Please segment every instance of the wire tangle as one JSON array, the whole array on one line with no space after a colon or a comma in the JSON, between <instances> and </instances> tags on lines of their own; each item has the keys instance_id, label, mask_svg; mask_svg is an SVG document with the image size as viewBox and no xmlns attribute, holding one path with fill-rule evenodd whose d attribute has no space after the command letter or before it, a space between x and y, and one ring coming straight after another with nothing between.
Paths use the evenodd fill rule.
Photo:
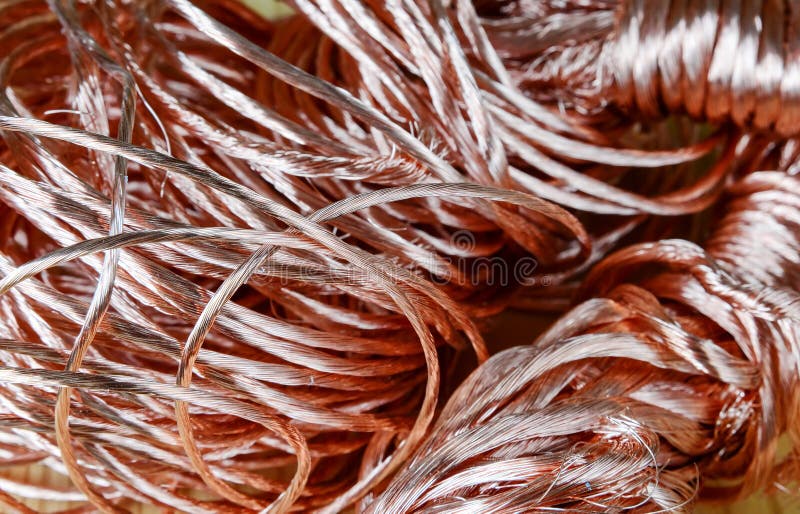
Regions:
<instances>
[{"instance_id":1,"label":"wire tangle","mask_svg":"<svg viewBox=\"0 0 800 514\"><path fill-rule=\"evenodd\" d=\"M142 505L190 513L375 512L686 511L699 496L715 499L782 487L797 479L798 349L798 156L796 10L791 2L441 0L292 0L292 16L269 22L237 0L148 0L144 1L0 0L0 459L9 467L37 466L70 479L64 488L0 475L0 504L12 512L35 513L32 500L67 502L61 512L128 512ZM511 307L562 315L532 343L495 354L485 334ZM778 440L790 438L790 456L779 456Z\"/></svg>"},{"instance_id":2,"label":"wire tangle","mask_svg":"<svg viewBox=\"0 0 800 514\"><path fill-rule=\"evenodd\" d=\"M788 437L796 449L799 352L797 289L787 287L797 273L797 237L791 228L800 190L798 178L779 172L756 172L735 183L730 209L704 250L687 241L671 240L636 245L613 254L593 268L582 287L582 297L592 297L569 311L531 345L499 352L470 376L448 402L433 433L408 466L366 512L543 512L555 509L573 512L604 512L628 509L648 511L689 511L701 485L706 498L730 498L782 484L788 487L797 474L796 456L777 457L778 439ZM769 238L746 237L756 227Z\"/></svg>"}]
</instances>

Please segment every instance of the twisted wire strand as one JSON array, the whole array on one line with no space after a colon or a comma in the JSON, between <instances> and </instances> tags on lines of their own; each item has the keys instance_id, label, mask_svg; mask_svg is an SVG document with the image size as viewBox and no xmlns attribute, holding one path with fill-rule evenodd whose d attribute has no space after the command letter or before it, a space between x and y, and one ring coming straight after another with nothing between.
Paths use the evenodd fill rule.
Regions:
<instances>
[{"instance_id":1,"label":"twisted wire strand","mask_svg":"<svg viewBox=\"0 0 800 514\"><path fill-rule=\"evenodd\" d=\"M461 346L465 335L482 359L487 354L470 319L445 293L394 261L396 255L410 252L417 262L444 275L446 261L430 251L402 242L370 219L351 214L419 197L474 199L488 213L493 203L519 206L516 216L548 221L549 229L574 250L571 257L579 263L590 245L580 224L563 209L524 194L473 185L423 184L364 192L337 202L310 186L301 190L300 200L280 189L280 180L263 180L264 170L299 169L311 177L338 176L354 161L362 168L416 169L405 157L338 156L277 148L274 142L226 125L225 113L206 122L202 95L187 103L177 102L164 85L183 90L171 70L156 71L152 52L137 64L134 44L158 50L163 39L125 39L154 30L146 15L165 10L160 4L147 5L129 16L101 5L90 11L74 5L16 1L3 4L2 112L0 118L4 138L0 176L5 238L2 259L3 357L5 426L16 430L8 437L17 461L38 461L70 475L81 494L95 507L106 512L124 511L126 499L197 512L232 512L241 507L278 511L348 501L392 470L423 434L436 406L441 345ZM259 114L283 134L320 144L315 134L262 109ZM367 463L357 477L361 454L375 445L395 449L394 458ZM231 90L199 65L187 66L218 89ZM443 168L448 166L416 139L412 143L424 158ZM358 245L350 245L321 224L333 220ZM186 489L208 490L220 499L197 500ZM241 8L220 4L209 7L236 16ZM116 73L124 80L122 93L107 79ZM206 67L233 81L222 65ZM118 162L114 181L103 173ZM73 347L68 339L91 332ZM230 301L247 281L248 287L234 303ZM11 487L12 494L31 493L23 487ZM309 88L330 88L312 79ZM116 256L103 264L100 253ZM134 89L139 101L125 100Z\"/></svg>"},{"instance_id":2,"label":"twisted wire strand","mask_svg":"<svg viewBox=\"0 0 800 514\"><path fill-rule=\"evenodd\" d=\"M798 71L800 11L794 2L781 0L736 1L704 0L697 2L682 0L616 0L607 2L551 2L535 3L524 1L481 2L479 8L484 14L488 37L500 55L508 56L513 79L535 95L540 95L576 108L578 112L603 118L602 111L612 108L627 110L645 117L659 117L666 113L684 112L695 118L774 134L780 137L796 137L798 129Z\"/></svg>"},{"instance_id":3,"label":"twisted wire strand","mask_svg":"<svg viewBox=\"0 0 800 514\"><path fill-rule=\"evenodd\" d=\"M675 214L698 211L712 202L723 171L715 169L706 179L671 192L655 191L652 198L610 185L609 181L593 180L591 164L624 168L663 167L695 158L717 140L712 138L699 145L668 151L645 151L628 148L593 129L579 125L527 97L509 77L495 49L489 45L479 18L468 2L453 2L447 10L436 9L439 3L394 2L364 5L353 1L321 2L296 2L296 6L324 35L305 25L302 18L280 26L271 49L326 79L339 84L377 107L393 113L406 123L412 123L430 109L437 110L425 126L453 162L470 158L465 151L488 151L475 166L465 161L461 166L472 180L486 183L486 169L493 169L491 159L505 159L511 180L500 184L536 191L536 194L582 211L621 215L639 213ZM285 101L287 115L292 111L307 115L310 99L287 90L286 84L267 82L265 86L275 92L269 99ZM572 169L576 160L589 161L584 174ZM310 119L322 120L327 110ZM301 45L293 34L304 34ZM413 108L409 115L403 107L410 104ZM318 43L310 45L315 33ZM458 107L459 97L465 105Z\"/></svg>"},{"instance_id":4,"label":"twisted wire strand","mask_svg":"<svg viewBox=\"0 0 800 514\"><path fill-rule=\"evenodd\" d=\"M489 357L475 320L502 311L515 294L493 284L493 277L462 270L454 262L499 258L508 264L535 256L538 274L566 284L615 247L649 216L692 215L712 205L741 161L773 151L763 140L727 126L710 134L692 130L677 146L647 146L633 116L602 127L593 117L568 115L530 93L514 66L528 54L508 50L507 23L487 15L517 11L552 17L553 38L537 46L561 51L561 40L589 41L618 20L616 3L563 2L568 19L592 18L585 24L555 22L559 8L528 3L296 0L297 16L272 25L232 0L75 3L68 0L7 0L0 2L0 355L0 441L11 462L42 464L73 479L69 499L84 502L72 511L126 512L132 501L191 512L291 511L337 512L354 503L372 512L525 510L540 508L682 508L692 499L699 472L752 478L756 488L773 475L768 457L793 408L780 394L796 386L787 369L766 351L794 349L793 304L783 292L760 292L736 278L734 262L749 251L746 243L722 233L708 250L718 267L691 244L663 243L640 248L640 254L678 267L614 290L591 274L586 291L609 296L575 310L533 347L490 360L457 392L432 435L430 428L454 352L469 344L480 361ZM476 424L457 460L495 451L487 461L459 460L464 469L448 467L461 439L443 442L439 435L465 421ZM50 497L61 492L3 481L0 502L25 513L17 497ZM425 451L444 443L433 465L420 456L376 501L372 494L426 440ZM758 173L741 187L745 198L754 190L786 188L780 205L793 206L793 187ZM773 287L792 272L770 268L757 277ZM610 272L628 265L624 251L598 268ZM519 50L536 37L513 15L507 22L521 24ZM777 226L792 222L780 208L769 216ZM555 342L575 318L569 345ZM497 388L497 377L509 374L520 383ZM596 48L601 56L623 45L601 43ZM769 260L789 270L790 253ZM732 456L733 464L714 461L713 453ZM498 488L499 494L471 494L483 487ZM544 306L562 305L563 298L544 298ZM742 118L720 107L714 116ZM493 411L513 413L494 424ZM797 151L787 142L782 160Z\"/></svg>"},{"instance_id":5,"label":"twisted wire strand","mask_svg":"<svg viewBox=\"0 0 800 514\"><path fill-rule=\"evenodd\" d=\"M137 54L133 51L125 52L129 67L143 70L136 74L155 97L159 107L175 112L181 118L178 126L165 119L168 130L191 130L221 153L257 170L277 193L306 209L319 208L328 201L374 190L374 184L403 184L412 181L430 181L429 174L434 170L441 180L461 182L470 178L457 172L450 159L442 159L424 138L417 138L383 115L378 106L367 106L345 92L330 93L330 87L296 69L282 70L287 65L274 63L275 57L249 42L232 39L228 45L247 55L254 73L278 73L279 82L295 92L305 88L336 104L325 108L340 108L351 121L336 132L336 137L321 137L327 130L317 125L306 127L288 121L296 109L282 100L256 102L258 95L248 96L201 69L195 61L165 37L176 32L205 48L207 37L201 30L148 20L138 15L142 32L162 28L155 40L164 45L165 53ZM544 269L563 270L586 264L587 247L577 247L545 218L498 207L464 208L435 200L432 207L416 206L411 203L372 210L368 225L361 224L360 230L370 230L369 243L394 253L410 265L421 266L441 275L456 276L459 270L426 249L460 258L473 258L496 254L512 260L514 253L502 252L507 247L521 246L536 257ZM175 56L176 70L183 72L191 84L168 91L143 69L148 64L131 61L152 58L147 55ZM360 132L358 115L367 121L383 142L380 146L359 144L347 132ZM275 116L295 133L302 133L304 146L313 145L313 152L299 148L291 141L283 141L287 130L275 134ZM251 136L249 131L234 131L229 127L258 122L253 132L270 129L279 146ZM198 86L219 100L215 106L188 113L183 106L194 106L198 100ZM196 23L208 23L220 38L233 37L227 28L216 25L199 11L186 7ZM454 242L458 232L469 231L475 240L466 249ZM450 292L457 297L467 299L471 290L462 288ZM289 106L288 112L274 112L263 105ZM303 116L315 116L309 103ZM354 232L353 221L342 230ZM422 121L426 115L421 111L416 117ZM227 116L233 116L229 123L221 122ZM223 52L227 47L218 46L216 51ZM209 95L203 94L203 102L208 102ZM453 284L469 280L451 280ZM432 212L442 213L432 219Z\"/></svg>"},{"instance_id":6,"label":"twisted wire strand","mask_svg":"<svg viewBox=\"0 0 800 514\"><path fill-rule=\"evenodd\" d=\"M800 191L800 179L778 171L748 174L732 187L726 214L704 249L686 241L670 240L636 245L613 254L593 268L581 289L584 300L530 345L501 352L479 367L449 400L433 432L408 465L373 502L367 504L365 512L528 512L689 511L700 492L707 498L728 499L765 488L788 487L797 478L796 453L779 460L776 449L782 436L797 444L799 349L797 290L792 282L798 268L798 244L792 227Z\"/></svg>"},{"instance_id":7,"label":"twisted wire strand","mask_svg":"<svg viewBox=\"0 0 800 514\"><path fill-rule=\"evenodd\" d=\"M294 5L302 14L279 24L266 49L318 77L343 88L355 100L385 114L396 127L408 127L452 166L427 166L423 180L469 180L522 190L582 212L607 215L607 223L597 223L592 233L594 253L576 265L573 250L564 251L543 229L547 220L536 220L536 228L515 216L462 209L433 200L388 207L379 219L402 237L420 239L442 251L465 255L449 229L439 235L409 227L408 221L461 227L477 239L466 257L486 257L499 240L487 227L501 228L505 238L514 240L535 255L540 266L532 282L570 280L613 247L645 218L631 220L631 216L650 214L673 216L700 211L714 202L729 171L738 140L735 133L718 133L710 137L692 133L685 138L687 147L670 150L641 150L570 121L528 98L506 78L502 67L467 2L457 2L443 11L407 3L299 2ZM398 140L371 122L365 127L351 107L331 102L326 91L306 91L277 71L264 55L218 26L213 33L235 52L258 64L258 85L251 100L228 88L212 90L229 108L273 104L280 114L351 149L360 148L380 153ZM363 180L326 180L316 171L315 188L337 197L360 193L370 186ZM696 166L691 162L715 148L724 155L710 169ZM470 292L456 287L453 296L466 302ZM545 309L560 308L561 299L542 302ZM168 50L167 54L179 56L183 68L189 70L188 60ZM643 179L643 168L662 168ZM163 26L166 32L179 32L179 28ZM295 185L285 185L294 195ZM514 260L507 252L501 258Z\"/></svg>"}]
</instances>

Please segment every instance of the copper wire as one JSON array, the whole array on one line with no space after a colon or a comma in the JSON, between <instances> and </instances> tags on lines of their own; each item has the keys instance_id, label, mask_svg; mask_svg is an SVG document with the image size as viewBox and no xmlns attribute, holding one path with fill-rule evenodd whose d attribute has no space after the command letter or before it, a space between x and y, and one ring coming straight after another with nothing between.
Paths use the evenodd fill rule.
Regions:
<instances>
[{"instance_id":1,"label":"copper wire","mask_svg":"<svg viewBox=\"0 0 800 514\"><path fill-rule=\"evenodd\" d=\"M509 57L508 63L515 81L534 95L555 98L578 109L583 113L596 115L612 106L647 117L684 112L695 118L722 124L733 124L753 130L770 132L785 137L797 135L800 125L800 63L800 10L794 2L781 0L736 1L722 0L620 0L593 2L534 2L520 1L480 2L486 16L487 35L500 55Z\"/></svg>"},{"instance_id":2,"label":"copper wire","mask_svg":"<svg viewBox=\"0 0 800 514\"><path fill-rule=\"evenodd\" d=\"M744 496L763 488L784 488L797 479L796 452L780 460L776 452L781 436L797 444L798 385L797 274L798 267L797 206L800 183L795 176L780 172L759 172L744 177L731 187L728 211L703 248L679 239L637 245L612 255L593 268L581 289L585 299L530 346L500 352L472 374L448 402L432 435L383 494L366 504L366 512L530 512L689 511L697 497L727 499ZM505 33L491 34L493 43L514 42L519 49L554 52L541 58L537 86L549 85L575 98L586 92L589 103L573 107L592 110L614 104L648 117L684 110L696 117L785 134L797 133L792 107L791 81L793 37L784 46L781 30L793 31L793 7L781 2L755 2L726 2L716 47L708 16L717 13L716 3L640 2L600 5L558 3L566 12L540 12L529 2L513 3L530 17L497 19ZM681 56L667 44L682 43L703 54L706 64L661 61ZM704 47L704 37L657 33L667 21L686 31L702 23L712 41ZM537 49L530 38L561 37L570 45L559 48L550 41ZM732 42L732 19L742 23L744 35ZM669 13L690 4L697 17ZM567 75L590 63L584 75ZM552 25L555 33L534 29ZM791 156L794 141L783 147Z\"/></svg>"},{"instance_id":3,"label":"copper wire","mask_svg":"<svg viewBox=\"0 0 800 514\"><path fill-rule=\"evenodd\" d=\"M581 225L562 208L523 194L474 184L437 184L419 180L420 162L456 177L453 166L376 110L365 110L355 99L256 50L256 61L295 85L324 96L374 122L407 150L366 151L319 135L257 104L242 93L247 72L225 46L215 46L163 5L127 6L132 12L54 2L13 1L3 4L2 127L4 131L0 177L6 235L2 258L3 325L4 423L16 461L38 461L68 475L85 499L104 512L124 511L126 500L198 512L301 508L350 502L393 469L424 434L435 410L440 380L439 359L443 344L460 347L466 337L481 359L487 354L472 322L445 292L417 275L424 272L448 276L450 262L428 247L413 244L421 229L404 228L374 209L417 198L460 199L491 219L517 220L516 230L542 222L549 244L526 235L528 244L558 255L553 243L569 255L562 261L582 263L590 245ZM369 181L375 169L382 174L374 183L401 187L341 192L341 181ZM255 21L236 4L209 5L209 9L243 23ZM197 25L215 22L191 5L176 3L175 8ZM247 107L251 123L215 104L214 97ZM372 448L395 449L393 458L376 460ZM486 219L459 226L494 231ZM211 500L198 499L191 490L212 493ZM466 248L482 256L485 244ZM11 487L11 493L27 495L31 490ZM167 54L177 63L157 62Z\"/></svg>"},{"instance_id":4,"label":"copper wire","mask_svg":"<svg viewBox=\"0 0 800 514\"><path fill-rule=\"evenodd\" d=\"M373 512L516 511L540 508L682 508L693 498L699 475L738 480L732 488L744 494L793 468L772 469L773 444L797 409L787 399L795 384L795 348L792 295L778 288L793 278L795 183L787 173L757 173L736 182L730 213L708 244L708 255L689 243L652 243L616 254L595 268L582 292L592 296L532 345L490 358L458 391L431 430L455 352L469 345L481 362L489 356L477 326L546 276L560 289L544 290L537 306L561 308L575 278L628 237L646 239L648 217L693 215L711 207L744 161L774 158L774 147L733 127L689 131L653 147L638 118L662 113L658 95L639 105L623 94L655 74L649 51L603 75L627 77L627 64L637 69L635 84L599 81L595 105L564 100L584 95L591 68L562 80L535 74L542 53L556 69L574 54L606 72L649 11L615 2L499 3L326 0L292 2L300 15L271 24L233 0L118 2L0 0L0 381L0 449L8 463L40 464L70 477L75 489L60 491L3 481L0 503L26 513L19 497L76 501L78 511L124 512L135 502L189 512L296 511L337 512L353 504ZM791 133L792 115L774 107L791 103L791 88L779 90L772 84L739 112L719 105L706 118ZM536 267L528 282L499 287L493 277L459 265L494 258L512 267L532 257ZM629 260L662 262L665 269L623 285ZM374 495L424 440L423 449L377 501ZM768 247L751 246L764 217L777 235ZM677 132L670 121L653 125L657 138ZM743 279L738 269L744 258L761 267ZM614 102L631 112L609 114L604 108ZM555 30L535 43L541 22ZM798 150L786 142L781 159Z\"/></svg>"},{"instance_id":5,"label":"copper wire","mask_svg":"<svg viewBox=\"0 0 800 514\"><path fill-rule=\"evenodd\" d=\"M589 299L575 307L530 346L511 349L494 356L471 375L448 402L433 433L408 466L365 511L369 512L534 512L560 510L571 512L606 512L621 509L687 512L698 496L729 499L766 488L789 487L797 477L796 457L777 458L778 439L785 436L796 446L800 357L796 279L800 266L796 230L800 179L778 171L749 174L732 186L728 211L704 249L684 240L667 240L633 246L613 254L593 268L582 287L582 296Z\"/></svg>"}]
</instances>

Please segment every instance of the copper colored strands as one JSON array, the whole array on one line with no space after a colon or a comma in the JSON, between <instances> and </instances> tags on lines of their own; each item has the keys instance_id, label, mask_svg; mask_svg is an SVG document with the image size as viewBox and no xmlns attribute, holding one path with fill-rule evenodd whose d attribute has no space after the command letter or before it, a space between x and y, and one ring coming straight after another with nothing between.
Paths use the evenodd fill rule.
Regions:
<instances>
[{"instance_id":1,"label":"copper colored strands","mask_svg":"<svg viewBox=\"0 0 800 514\"><path fill-rule=\"evenodd\" d=\"M786 277L797 274L797 237L791 231L800 197L800 180L778 172L759 172L741 179L732 189L736 195L706 251L687 241L671 240L634 246L613 254L596 266L583 285L583 297L593 297L576 306L530 346L511 349L494 356L471 375L448 402L433 433L409 465L369 508L368 512L524 512L560 510L596 513L630 508L639 511L689 511L701 487L704 496L730 499L763 488L789 487L797 477L796 456L777 458L778 439L785 434L796 445L800 356L796 293L779 286L785 279L774 275L781 265ZM742 238L729 232L757 217L765 238ZM751 267L729 266L735 260Z\"/></svg>"},{"instance_id":2,"label":"copper colored strands","mask_svg":"<svg viewBox=\"0 0 800 514\"><path fill-rule=\"evenodd\" d=\"M513 1L476 1L479 11L485 15L487 36L508 66L510 75L536 98L555 100L592 118L613 115L607 109L619 109L644 117L683 112L695 118L730 124L757 131L770 131L781 136L796 136L800 129L800 9L795 2L783 0L734 1L722 0L667 0L555 1L533 2Z\"/></svg>"},{"instance_id":3,"label":"copper colored strands","mask_svg":"<svg viewBox=\"0 0 800 514\"><path fill-rule=\"evenodd\" d=\"M11 465L38 465L72 479L68 491L0 478L0 504L10 511L33 512L21 499L72 501L69 512L127 512L135 503L185 512L477 512L688 510L698 495L717 498L782 487L796 478L796 456L776 457L777 440L786 433L795 443L799 368L797 335L799 146L780 138L800 131L796 114L797 10L790 2L551 2L295 0L293 17L269 23L234 0L125 2L0 0L0 459ZM581 301L532 344L490 356L480 333L486 319L514 305L561 312L576 298ZM462 349L474 353L480 366L437 413ZM698 244L664 237L697 236Z\"/></svg>"},{"instance_id":4,"label":"copper colored strands","mask_svg":"<svg viewBox=\"0 0 800 514\"><path fill-rule=\"evenodd\" d=\"M419 275L436 273L449 277L449 262L430 245L415 245L398 235L419 230L385 225L381 209L411 198L438 198L516 222L519 229L536 221L547 226L540 234L577 263L588 256L588 239L576 219L559 207L521 193L472 184L437 184L398 179L399 189L374 188L336 198L319 191L312 178L335 189L337 173L357 173L342 180L367 180L372 172L416 177L423 164L388 146L385 153L358 153L355 145L332 141L242 97L241 92L255 71L225 49L210 44L200 31L163 5L107 6L22 1L2 3L2 87L0 194L2 201L2 366L3 444L10 462L40 463L70 477L76 488L62 499L88 501L88 510L119 511L133 502L204 512L345 506L396 467L424 434L437 406L441 359L469 344L482 360L487 352L470 318L444 291ZM205 6L216 16L251 23L261 38L270 27L237 4ZM273 59L263 66L317 92L330 87ZM414 142L421 156L444 168L451 166L416 139L387 122L386 130ZM9 494L58 499L60 492L9 484ZM245 104L253 123L221 107L219 98ZM185 17L202 26L209 18L194 6L179 4ZM347 94L336 93L336 101L359 107ZM2 497L13 509L24 510L12 497ZM203 91L189 77L202 79Z\"/></svg>"},{"instance_id":5,"label":"copper colored strands","mask_svg":"<svg viewBox=\"0 0 800 514\"><path fill-rule=\"evenodd\" d=\"M572 209L580 216L590 212L603 221L602 227L591 227L596 257L628 232L635 216L643 214L678 215L697 212L714 202L726 173L734 142L724 133L678 135L674 127L671 141L652 151L639 141L631 148L633 120L622 118L603 127L589 127L577 113L561 114L559 105L538 103L529 97L526 83L506 70L507 61L490 42L484 29L491 30L492 21L481 17L475 8L487 8L480 2L364 2L345 0L326 2L297 1L293 5L305 15L279 25L270 49L302 68L349 91L404 126L420 126L421 138L436 141L438 152L460 172L460 176L428 170L438 180L467 180L525 191ZM323 113L311 111L315 105L307 95L265 76L265 90L273 93L268 100L283 109L287 116L302 116L318 130L329 130ZM686 164L708 153L714 147L724 156L699 173ZM376 145L372 133L358 139L364 145ZM538 247L530 249L546 263L546 250ZM428 215L441 216L438 205L427 206ZM364 186L349 182L353 194ZM501 225L508 234L516 234L513 227ZM540 15L534 10L524 15L534 18ZM415 219L404 211L402 218Z\"/></svg>"}]
</instances>

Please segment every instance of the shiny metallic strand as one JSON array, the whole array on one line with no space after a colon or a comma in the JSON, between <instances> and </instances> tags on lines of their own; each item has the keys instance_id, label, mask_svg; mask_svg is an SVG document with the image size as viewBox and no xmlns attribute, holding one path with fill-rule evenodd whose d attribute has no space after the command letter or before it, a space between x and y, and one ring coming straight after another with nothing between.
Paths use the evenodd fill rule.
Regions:
<instances>
[{"instance_id":1,"label":"shiny metallic strand","mask_svg":"<svg viewBox=\"0 0 800 514\"><path fill-rule=\"evenodd\" d=\"M800 88L800 10L795 2L784 0L730 1L726 0L620 0L593 2L532 2L511 0L479 3L488 37L500 56L506 57L512 80L537 97L557 99L583 113L602 118L609 107L618 107L644 117L681 112L716 123L731 123L751 130L771 132L784 137L797 135L800 125L798 116Z\"/></svg>"},{"instance_id":2,"label":"shiny metallic strand","mask_svg":"<svg viewBox=\"0 0 800 514\"><path fill-rule=\"evenodd\" d=\"M528 512L689 511L701 488L704 497L728 499L765 489L788 487L797 479L796 452L778 459L778 440L785 435L796 449L800 356L799 305L795 282L800 247L794 230L800 187L798 178L778 171L749 173L732 187L728 211L704 249L686 241L672 240L637 245L613 254L593 268L582 287L582 297L595 297L576 306L530 346L513 348L494 356L471 375L448 402L433 432L409 464L377 499L367 505L366 512Z\"/></svg>"},{"instance_id":3,"label":"shiny metallic strand","mask_svg":"<svg viewBox=\"0 0 800 514\"><path fill-rule=\"evenodd\" d=\"M794 299L779 287L793 278L795 184L786 173L755 173L735 183L730 212L708 244L708 255L686 242L661 242L617 254L596 268L582 292L601 297L579 306L530 348L516 349L492 359L465 383L431 429L454 352L469 345L482 362L489 356L476 325L514 302L520 287L504 288L455 265L463 260L536 258L536 276L556 282L529 305L554 311L564 307L576 278L628 236L647 239L647 218L695 214L712 206L730 178L774 161L790 171L798 149L732 128L680 133L666 121L651 140L637 125L638 114L660 117L652 90L635 91L647 102L631 103L613 84L582 75L579 68L608 67L643 23L648 44L661 34L639 5L613 2L452 2L295 0L299 15L272 25L233 0L117 2L0 0L0 448L7 463L39 464L71 478L75 487L65 492L3 479L0 503L26 513L18 497L79 501L73 512L124 512L134 502L192 512L339 511L351 505L374 512L521 511L549 508L592 510L686 508L703 477L734 479L740 493L794 476L790 463L772 470L774 442L798 407L782 396L796 389ZM757 103L715 106L713 122L731 119L746 130L755 105L764 105L752 127L773 124L786 134L792 113L775 118L775 73ZM555 97L532 78L543 54L555 68L573 57L573 69ZM664 260L664 269L623 284L630 259L637 264ZM769 245L753 247L750 232L764 217L777 235ZM654 52L642 52L632 65L640 82L655 71ZM598 103L573 111L565 98L589 92ZM423 450L376 501L376 494L423 442ZM752 86L741 61L730 82L743 91ZM745 260L763 266L744 279L737 264ZM628 77L623 58L609 76ZM748 43L737 59L753 59L753 45ZM623 15L630 31L613 33ZM629 113L604 109L615 101Z\"/></svg>"},{"instance_id":4,"label":"shiny metallic strand","mask_svg":"<svg viewBox=\"0 0 800 514\"><path fill-rule=\"evenodd\" d=\"M526 97L523 90L508 77L494 48L489 45L477 15L467 2L455 2L446 10L434 8L439 2L432 2L430 13L410 2L365 3L359 2L318 2L302 1L295 4L318 28L312 27L301 17L278 26L269 49L326 79L338 83L378 109L387 110L406 125L430 119L423 127L451 161L456 163L474 181L500 180L503 185L535 191L537 195L577 209L595 213L627 215L638 213L676 214L697 211L710 204L725 168L723 164L700 183L687 185L685 189L650 198L609 185L607 181L592 179L591 167L583 174L571 168L575 160L619 167L621 176L626 168L660 168L694 159L720 140L712 138L698 145L670 151L645 151L630 149L609 140L608 136L583 126ZM332 130L331 109L305 97L281 82L263 78L268 99L290 112L301 113L321 131ZM366 145L375 136L365 131ZM506 164L494 164L492 159L506 159ZM355 45L372 40L380 44ZM549 180L541 180L538 174L545 174ZM500 170L486 175L486 170Z\"/></svg>"},{"instance_id":5,"label":"shiny metallic strand","mask_svg":"<svg viewBox=\"0 0 800 514\"><path fill-rule=\"evenodd\" d=\"M552 221L550 230L574 249L578 262L590 245L581 225L564 210L528 195L471 184L423 184L344 195L340 203L308 187L289 197L280 190L280 179L263 181L265 169L310 177L337 177L356 168L416 173L419 166L395 150L385 156L357 155L325 140L327 154L269 141L245 130L235 131L202 119L202 105L177 103L161 84L176 85L145 62L142 68L133 61L137 45L167 44L159 38L127 41L119 31L161 7L135 11L126 22L104 4L91 11L68 3L7 2L2 6L4 43L2 117L5 140L0 169L4 215L3 296L3 365L11 375L2 394L6 427L26 428L18 440L15 461L38 461L70 475L81 494L102 512L124 510L123 498L198 512L237 511L235 505L279 511L325 504L342 495L357 479L359 456L372 439L397 447L394 457L364 466L355 494L391 472L426 431L436 404L440 377L437 347L447 343L460 348L465 334L481 358L487 354L470 319L445 293L395 261L404 254L425 269L447 276L446 261L426 248L413 246L356 213L394 202L433 197L473 199L487 213L493 202L519 206L521 214ZM320 144L314 133L263 110L270 127ZM384 252L370 252L337 236L323 223L339 219L351 242L363 242ZM177 379L178 387L198 389L197 397L156 393ZM184 491L206 489L226 501L196 499ZM252 290L235 303L228 301L246 281ZM450 165L423 148L421 155L445 168ZM148 21L145 29L126 36L152 36L155 25ZM315 79L304 77L311 88L331 88ZM213 93L221 82L206 72ZM9 488L14 495L31 493L22 486ZM400 141L418 141L401 130ZM116 165L115 179L104 174ZM56 118L64 125L36 120Z\"/></svg>"}]
</instances>

